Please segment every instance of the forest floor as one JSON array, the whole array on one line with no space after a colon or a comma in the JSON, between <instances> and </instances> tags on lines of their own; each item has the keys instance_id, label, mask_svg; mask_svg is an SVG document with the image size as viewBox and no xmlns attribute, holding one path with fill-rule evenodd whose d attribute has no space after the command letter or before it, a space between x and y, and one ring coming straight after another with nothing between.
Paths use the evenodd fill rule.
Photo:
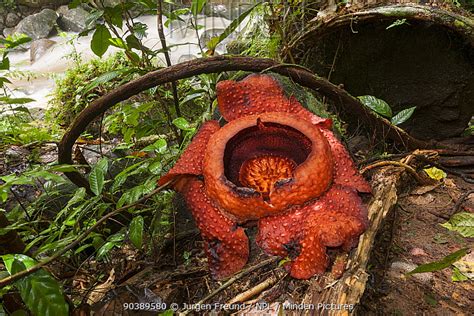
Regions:
<instances>
[{"instance_id":1,"label":"forest floor","mask_svg":"<svg viewBox=\"0 0 474 316\"><path fill-rule=\"evenodd\" d=\"M251 254L249 262L242 272L231 278L232 283L214 281L209 275L202 241L190 215L186 210L181 199L176 197L175 231L179 234L168 233L165 243L153 249L152 255L139 252L128 243L111 251L109 261L103 262L88 260L78 269L62 260L51 265L49 269L56 277L65 281L65 290L75 300L82 300L85 304L76 308L76 315L90 307L100 315L156 315L157 310L150 307L152 302L168 309L175 303L181 311L192 310L194 314L212 310L232 313L260 315L264 308L267 315L277 315L284 310L286 314L298 313L302 311L283 308L283 304L296 304L302 302L311 283L321 281L317 276L310 280L295 280L288 275L278 258L269 258L255 244L256 227L247 228L251 245ZM378 236L370 260L368 272L370 276L364 295L355 313L366 315L470 315L474 309L474 286L472 281L456 282L452 280L453 268L408 276L404 275L419 265L439 260L461 248L474 249L474 239L464 238L457 233L448 230L440 225L448 220L454 212L474 212L474 196L466 195L474 186L457 177L449 176L434 185L417 186L413 181L402 185L396 207L392 210ZM16 162L9 161L8 165L0 166L11 172L21 172L28 164L26 157L32 155L26 149L10 148L10 157L13 150L17 150ZM36 154L46 163L55 160L54 145ZM469 273L474 261L474 251L464 259L464 266L458 266L465 273ZM230 305L230 309L223 304L235 302L245 300L245 305ZM26 190L23 197L29 201L35 193ZM332 262L339 253L332 250L330 254ZM246 293L250 289L255 289L252 294ZM464 203L458 202L465 196Z\"/></svg>"}]
</instances>

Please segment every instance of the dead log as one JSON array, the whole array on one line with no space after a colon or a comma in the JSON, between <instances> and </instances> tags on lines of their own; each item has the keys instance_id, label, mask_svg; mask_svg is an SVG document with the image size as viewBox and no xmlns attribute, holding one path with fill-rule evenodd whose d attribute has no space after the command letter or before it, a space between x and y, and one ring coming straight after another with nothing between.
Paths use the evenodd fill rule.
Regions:
<instances>
[{"instance_id":1,"label":"dead log","mask_svg":"<svg viewBox=\"0 0 474 316\"><path fill-rule=\"evenodd\" d=\"M390 104L394 113L410 107L417 106L413 116L401 126L411 135L420 139L444 139L460 136L467 127L474 111L474 20L471 14L461 11L451 12L444 7L410 4L397 4L361 9L352 13L353 7L345 8L330 16L318 17L308 22L302 31L291 40L288 49L296 62L305 66L334 83L343 85L345 90L355 96L372 95L384 100ZM349 122L358 119L351 112L342 117Z\"/></svg>"},{"instance_id":2,"label":"dead log","mask_svg":"<svg viewBox=\"0 0 474 316\"><path fill-rule=\"evenodd\" d=\"M346 265L346 270L340 279L334 281L331 275L327 274L320 279L313 281L306 293L303 304L313 304L308 306L313 306L304 312L310 314L315 311L324 315L348 315L349 310L340 309L330 309L322 310L321 304L335 304L341 306L347 306L351 305L355 307L359 302L365 290L368 277L367 266L374 243L377 234L383 225L385 219L389 213L396 204L398 199L398 190L401 184L405 170L402 168L390 166L380 170L374 174L372 181L373 193L373 197L368 206L368 214L370 221L370 225L365 233L360 237L357 249L351 254Z\"/></svg>"}]
</instances>

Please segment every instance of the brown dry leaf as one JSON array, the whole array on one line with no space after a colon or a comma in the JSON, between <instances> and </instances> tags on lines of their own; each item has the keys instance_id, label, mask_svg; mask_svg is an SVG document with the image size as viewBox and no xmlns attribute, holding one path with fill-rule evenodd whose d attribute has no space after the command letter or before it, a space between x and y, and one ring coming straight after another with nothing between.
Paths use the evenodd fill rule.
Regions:
<instances>
[{"instance_id":1,"label":"brown dry leaf","mask_svg":"<svg viewBox=\"0 0 474 316\"><path fill-rule=\"evenodd\" d=\"M436 188L440 186L441 183L437 183L432 185L427 185L415 188L411 193L411 194L418 195L422 195L426 193L430 192Z\"/></svg>"},{"instance_id":2,"label":"brown dry leaf","mask_svg":"<svg viewBox=\"0 0 474 316\"><path fill-rule=\"evenodd\" d=\"M420 205L425 205L433 202L434 200L435 202L435 197L431 194L426 194L422 195L412 195L408 197L409 202L413 204Z\"/></svg>"},{"instance_id":3,"label":"brown dry leaf","mask_svg":"<svg viewBox=\"0 0 474 316\"><path fill-rule=\"evenodd\" d=\"M455 183L453 179L446 178L445 180L444 178L444 186L445 186L450 197L454 200L458 200L462 193L458 186Z\"/></svg>"},{"instance_id":4,"label":"brown dry leaf","mask_svg":"<svg viewBox=\"0 0 474 316\"><path fill-rule=\"evenodd\" d=\"M115 271L113 267L111 271L110 271L108 279L105 282L94 287L88 297L87 302L90 306L100 301L105 295L113 286L113 282L115 281Z\"/></svg>"}]
</instances>

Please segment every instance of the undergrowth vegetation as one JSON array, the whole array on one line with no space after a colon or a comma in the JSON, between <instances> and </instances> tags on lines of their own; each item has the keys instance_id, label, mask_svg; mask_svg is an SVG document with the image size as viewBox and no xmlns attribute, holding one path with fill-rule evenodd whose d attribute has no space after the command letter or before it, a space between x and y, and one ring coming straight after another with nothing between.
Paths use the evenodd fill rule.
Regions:
<instances>
[{"instance_id":1,"label":"undergrowth vegetation","mask_svg":"<svg viewBox=\"0 0 474 316\"><path fill-rule=\"evenodd\" d=\"M173 232L176 198L172 191L157 191L157 180L172 166L203 122L213 117L217 119L215 87L217 82L234 74L215 74L203 75L179 81L174 88L171 84L153 88L117 105L92 124L75 145L75 165L59 165L55 162L45 162L45 155L56 155L56 148L45 151L43 144L55 145L80 112L98 98L141 75L165 66L158 62L168 51L145 46L147 26L133 19L139 7L139 14L156 13L156 1L121 1L122 5L104 6L96 5L96 1L74 0L71 7L86 4L91 7L88 32L93 32L91 50L101 57L111 45L120 48L120 52L105 58L82 62L77 55L73 66L58 80L45 122L33 117L24 105L33 100L12 98L7 86L9 82L6 76L0 76L0 144L2 150L12 147L19 150L33 148L27 158L7 161L6 153L0 153L5 160L0 176L0 240L15 240L19 247L2 257L7 271L0 272L2 279L31 267L58 254L62 257L54 269L65 282L61 283L43 269L1 289L0 295L18 290L28 309L37 314L46 315L65 315L71 308L80 304L92 286L108 278L103 274L86 277L86 287L79 291L65 275L86 266L95 271L107 271L114 259L123 255L122 248L131 248L140 259L153 261ZM250 19L247 29L229 44L240 54L278 59L288 33L294 31L290 26L303 17L296 4L285 17L290 20L280 25L278 18L283 14L281 6L267 3L255 6L226 30L223 36L216 36L202 57L212 55L214 50L248 15ZM324 117L331 117L339 134L345 135L344 123L328 113L324 102L299 87L292 92L313 111ZM0 40L4 47L1 52L0 71L9 72L8 51L30 40L24 37L10 38ZM76 187L62 173L78 170L86 176L91 191ZM206 0L193 0L187 12L195 17L204 10ZM179 19L179 15L167 12L168 19ZM117 34L116 28L126 28L125 35ZM402 117L404 121L413 113L413 109ZM69 295L70 301L66 302L62 293ZM287 80L284 85L292 86Z\"/></svg>"}]
</instances>

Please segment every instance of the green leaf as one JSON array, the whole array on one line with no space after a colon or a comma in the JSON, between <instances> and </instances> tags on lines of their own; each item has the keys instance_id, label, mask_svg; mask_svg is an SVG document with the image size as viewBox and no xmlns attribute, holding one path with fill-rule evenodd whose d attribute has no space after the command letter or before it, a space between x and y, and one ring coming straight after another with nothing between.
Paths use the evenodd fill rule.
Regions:
<instances>
[{"instance_id":1,"label":"green leaf","mask_svg":"<svg viewBox=\"0 0 474 316\"><path fill-rule=\"evenodd\" d=\"M390 29L391 28L405 24L409 25L408 21L407 23L405 17L404 19L398 19L392 23L392 24L387 27L386 26L386 30Z\"/></svg>"},{"instance_id":2,"label":"green leaf","mask_svg":"<svg viewBox=\"0 0 474 316\"><path fill-rule=\"evenodd\" d=\"M7 104L23 104L33 102L36 100L29 98L16 98L4 97L0 97L0 102Z\"/></svg>"},{"instance_id":3,"label":"green leaf","mask_svg":"<svg viewBox=\"0 0 474 316\"><path fill-rule=\"evenodd\" d=\"M104 183L104 176L107 170L108 163L106 159L104 158L103 158L93 167L89 175L89 184L91 189L94 194L99 195L100 195L103 189Z\"/></svg>"},{"instance_id":4,"label":"green leaf","mask_svg":"<svg viewBox=\"0 0 474 316\"><path fill-rule=\"evenodd\" d=\"M162 154L166 151L167 147L167 143L165 139L159 139L152 144L145 147L142 151L146 151L144 152L151 151L155 151L160 154Z\"/></svg>"},{"instance_id":5,"label":"green leaf","mask_svg":"<svg viewBox=\"0 0 474 316\"><path fill-rule=\"evenodd\" d=\"M111 23L121 29L122 29L123 25L123 21L122 10L121 5L117 5L114 7L106 7L105 10L105 15L109 18Z\"/></svg>"},{"instance_id":6,"label":"green leaf","mask_svg":"<svg viewBox=\"0 0 474 316\"><path fill-rule=\"evenodd\" d=\"M260 5L260 3L257 3L246 11L241 14L229 24L229 25L219 36L211 38L207 45L208 49L214 50L217 46L220 43L230 35L241 23L256 7Z\"/></svg>"},{"instance_id":7,"label":"green leaf","mask_svg":"<svg viewBox=\"0 0 474 316\"><path fill-rule=\"evenodd\" d=\"M152 174L157 175L161 174L162 170L162 165L161 161L157 161L153 163L148 167L148 169Z\"/></svg>"},{"instance_id":8,"label":"green leaf","mask_svg":"<svg viewBox=\"0 0 474 316\"><path fill-rule=\"evenodd\" d=\"M101 84L107 83L108 82L114 79L120 75L124 73L124 70L118 70L114 71L110 71L101 75L88 84L84 89L83 95L84 94L85 95L86 94Z\"/></svg>"},{"instance_id":9,"label":"green leaf","mask_svg":"<svg viewBox=\"0 0 474 316\"><path fill-rule=\"evenodd\" d=\"M416 108L416 105L415 107L411 107L407 109L402 110L391 119L391 123L394 125L398 125L403 123L409 119L413 114Z\"/></svg>"},{"instance_id":10,"label":"green leaf","mask_svg":"<svg viewBox=\"0 0 474 316\"><path fill-rule=\"evenodd\" d=\"M456 231L464 237L470 238L474 238L474 214L467 212L462 212L456 214L451 217L449 221L440 225L451 231Z\"/></svg>"},{"instance_id":11,"label":"green leaf","mask_svg":"<svg viewBox=\"0 0 474 316\"><path fill-rule=\"evenodd\" d=\"M103 25L97 25L97 27L92 38L91 43L91 48L92 50L97 56L102 57L102 56L107 50L110 45L110 41L111 35L108 29Z\"/></svg>"},{"instance_id":12,"label":"green leaf","mask_svg":"<svg viewBox=\"0 0 474 316\"><path fill-rule=\"evenodd\" d=\"M358 98L361 102L363 104L371 109L375 112L379 114L388 118L392 118L392 112L390 107L385 101L369 95L364 95L366 96L359 96Z\"/></svg>"},{"instance_id":13,"label":"green leaf","mask_svg":"<svg viewBox=\"0 0 474 316\"><path fill-rule=\"evenodd\" d=\"M179 117L175 119L174 119L172 123L178 128L185 131L191 130L193 129L190 125L188 121L184 118L183 117Z\"/></svg>"},{"instance_id":14,"label":"green leaf","mask_svg":"<svg viewBox=\"0 0 474 316\"><path fill-rule=\"evenodd\" d=\"M105 11L99 10L94 10L90 12L85 21L86 28L89 28L93 26L97 21L99 19L103 16L104 12Z\"/></svg>"},{"instance_id":15,"label":"green leaf","mask_svg":"<svg viewBox=\"0 0 474 316\"><path fill-rule=\"evenodd\" d=\"M433 179L438 181L442 179L446 178L447 174L442 170L435 167L430 167L432 168L427 168L423 169L428 176Z\"/></svg>"},{"instance_id":16,"label":"green leaf","mask_svg":"<svg viewBox=\"0 0 474 316\"><path fill-rule=\"evenodd\" d=\"M143 47L142 46L140 42L136 36L132 34L128 36L127 36L125 40L129 47L132 48L139 50Z\"/></svg>"},{"instance_id":17,"label":"green leaf","mask_svg":"<svg viewBox=\"0 0 474 316\"><path fill-rule=\"evenodd\" d=\"M134 217L130 224L129 232L129 236L130 240L134 246L138 249L140 249L142 245L143 235L144 225L144 221L143 217L139 215Z\"/></svg>"},{"instance_id":18,"label":"green leaf","mask_svg":"<svg viewBox=\"0 0 474 316\"><path fill-rule=\"evenodd\" d=\"M457 267L454 267L453 269L453 273L451 278L453 282L460 282L469 280L469 278L462 273Z\"/></svg>"},{"instance_id":19,"label":"green leaf","mask_svg":"<svg viewBox=\"0 0 474 316\"><path fill-rule=\"evenodd\" d=\"M202 12L203 9L207 1L208 0L193 0L191 4L191 11L194 16L195 16Z\"/></svg>"},{"instance_id":20,"label":"green leaf","mask_svg":"<svg viewBox=\"0 0 474 316\"><path fill-rule=\"evenodd\" d=\"M420 273L438 271L446 268L450 266L455 262L462 258L463 257L467 254L468 248L463 248L449 255L438 261L433 262L421 265L417 267L413 270L407 273L407 275L411 275L416 273Z\"/></svg>"},{"instance_id":21,"label":"green leaf","mask_svg":"<svg viewBox=\"0 0 474 316\"><path fill-rule=\"evenodd\" d=\"M25 277L14 283L20 293L21 298L34 315L43 315L47 316L52 315L69 315L69 306L66 302L59 283L45 270L42 269ZM19 254L2 256L9 273L14 274L38 264L35 260L27 256Z\"/></svg>"},{"instance_id":22,"label":"green leaf","mask_svg":"<svg viewBox=\"0 0 474 316\"><path fill-rule=\"evenodd\" d=\"M10 67L10 61L8 57L4 57L0 63L0 70L8 70Z\"/></svg>"}]
</instances>

